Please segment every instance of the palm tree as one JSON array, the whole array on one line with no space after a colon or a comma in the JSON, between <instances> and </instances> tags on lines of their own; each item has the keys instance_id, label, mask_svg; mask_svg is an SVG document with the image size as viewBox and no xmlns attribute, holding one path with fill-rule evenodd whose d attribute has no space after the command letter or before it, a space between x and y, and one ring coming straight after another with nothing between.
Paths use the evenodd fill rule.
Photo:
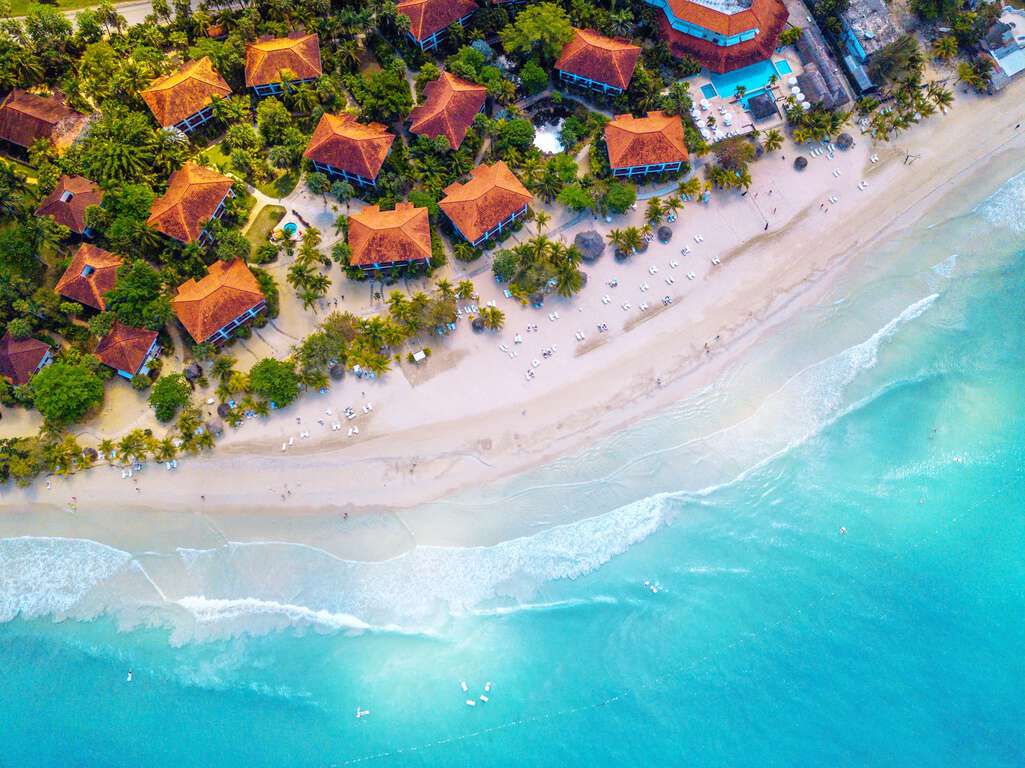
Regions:
<instances>
[{"instance_id":1,"label":"palm tree","mask_svg":"<svg viewBox=\"0 0 1025 768\"><path fill-rule=\"evenodd\" d=\"M633 29L634 21L632 13L628 9L623 9L609 14L608 29L609 33L614 36L623 37L627 37Z\"/></svg>"},{"instance_id":2,"label":"palm tree","mask_svg":"<svg viewBox=\"0 0 1025 768\"><path fill-rule=\"evenodd\" d=\"M932 53L934 57L942 61L949 61L955 58L958 52L958 45L957 38L952 35L946 35L936 39L932 45Z\"/></svg>"},{"instance_id":3,"label":"palm tree","mask_svg":"<svg viewBox=\"0 0 1025 768\"><path fill-rule=\"evenodd\" d=\"M472 280L465 279L458 282L456 289L456 297L462 300L468 300L473 298L476 293L474 284Z\"/></svg>"},{"instance_id":4,"label":"palm tree","mask_svg":"<svg viewBox=\"0 0 1025 768\"><path fill-rule=\"evenodd\" d=\"M667 217L668 216L673 215L675 216L682 207L683 202L678 195L672 195L663 200L663 209Z\"/></svg>"},{"instance_id":5,"label":"palm tree","mask_svg":"<svg viewBox=\"0 0 1025 768\"><path fill-rule=\"evenodd\" d=\"M154 452L154 457L157 461L164 462L168 462L174 459L177 454L177 447L172 438L168 436L159 441Z\"/></svg>"},{"instance_id":6,"label":"palm tree","mask_svg":"<svg viewBox=\"0 0 1025 768\"><path fill-rule=\"evenodd\" d=\"M677 191L682 195L684 199L692 199L698 197L702 191L702 182L697 176L693 176L681 181L678 186Z\"/></svg>"},{"instance_id":7,"label":"palm tree","mask_svg":"<svg viewBox=\"0 0 1025 768\"><path fill-rule=\"evenodd\" d=\"M307 83L303 83L296 87L292 95L292 103L295 110L302 114L309 114L320 103L315 90Z\"/></svg>"},{"instance_id":8,"label":"palm tree","mask_svg":"<svg viewBox=\"0 0 1025 768\"><path fill-rule=\"evenodd\" d=\"M543 211L536 211L534 215L535 221L535 231L539 237L551 218L551 216Z\"/></svg>"},{"instance_id":9,"label":"palm tree","mask_svg":"<svg viewBox=\"0 0 1025 768\"><path fill-rule=\"evenodd\" d=\"M655 226L661 222L666 213L664 206L659 198L653 196L648 202L646 207L645 218L646 222L651 226Z\"/></svg>"},{"instance_id":10,"label":"palm tree","mask_svg":"<svg viewBox=\"0 0 1025 768\"><path fill-rule=\"evenodd\" d=\"M441 297L447 300L455 297L455 290L452 284L449 280L442 278L436 282L436 288Z\"/></svg>"},{"instance_id":11,"label":"palm tree","mask_svg":"<svg viewBox=\"0 0 1025 768\"><path fill-rule=\"evenodd\" d=\"M228 354L222 353L214 359L211 371L212 375L220 381L224 381L229 378L234 371L234 366L236 362L235 358Z\"/></svg>"},{"instance_id":12,"label":"palm tree","mask_svg":"<svg viewBox=\"0 0 1025 768\"><path fill-rule=\"evenodd\" d=\"M116 448L114 441L108 438L100 439L97 450L109 461L112 459L112 453L115 452Z\"/></svg>"},{"instance_id":13,"label":"palm tree","mask_svg":"<svg viewBox=\"0 0 1025 768\"><path fill-rule=\"evenodd\" d=\"M613 246L614 250L624 253L628 253L628 243L626 233L622 230L617 228L610 231L607 236L607 239L610 245Z\"/></svg>"},{"instance_id":14,"label":"palm tree","mask_svg":"<svg viewBox=\"0 0 1025 768\"><path fill-rule=\"evenodd\" d=\"M927 95L931 98L936 105L942 109L947 108L952 104L954 96L952 92L940 84L934 82L929 84L927 91Z\"/></svg>"},{"instance_id":15,"label":"palm tree","mask_svg":"<svg viewBox=\"0 0 1025 768\"><path fill-rule=\"evenodd\" d=\"M777 129L770 129L764 134L763 145L766 152L774 152L779 150L783 144L783 134Z\"/></svg>"},{"instance_id":16,"label":"palm tree","mask_svg":"<svg viewBox=\"0 0 1025 768\"><path fill-rule=\"evenodd\" d=\"M485 328L492 330L499 330L504 326L505 316L503 312L496 307L490 306L486 306L480 309L480 318Z\"/></svg>"}]
</instances>

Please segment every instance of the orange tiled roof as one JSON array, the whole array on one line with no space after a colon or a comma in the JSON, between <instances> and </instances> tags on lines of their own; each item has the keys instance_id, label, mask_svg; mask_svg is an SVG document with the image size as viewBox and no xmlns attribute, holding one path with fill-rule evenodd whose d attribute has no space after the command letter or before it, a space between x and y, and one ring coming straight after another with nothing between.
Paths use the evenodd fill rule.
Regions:
<instances>
[{"instance_id":1,"label":"orange tiled roof","mask_svg":"<svg viewBox=\"0 0 1025 768\"><path fill-rule=\"evenodd\" d=\"M381 211L378 205L369 206L350 217L348 240L351 250L351 265L364 266L431 259L431 238L427 208L417 208L407 202L401 202L391 211Z\"/></svg>"},{"instance_id":2,"label":"orange tiled roof","mask_svg":"<svg viewBox=\"0 0 1025 768\"><path fill-rule=\"evenodd\" d=\"M102 311L106 308L104 295L115 287L117 269L122 263L122 259L118 256L91 244L82 243L76 252L70 264L56 284L55 290L58 294L81 304Z\"/></svg>"},{"instance_id":3,"label":"orange tiled roof","mask_svg":"<svg viewBox=\"0 0 1025 768\"><path fill-rule=\"evenodd\" d=\"M183 64L179 70L169 75L157 79L147 88L139 93L161 126L172 126L195 114L211 103L214 96L222 98L231 95L231 89L224 80L214 69L209 56Z\"/></svg>"},{"instance_id":4,"label":"orange tiled roof","mask_svg":"<svg viewBox=\"0 0 1025 768\"><path fill-rule=\"evenodd\" d=\"M624 40L609 38L590 30L576 29L574 36L565 46L555 66L557 70L564 71L625 90L629 84L641 51L640 47Z\"/></svg>"},{"instance_id":5,"label":"orange tiled roof","mask_svg":"<svg viewBox=\"0 0 1025 768\"><path fill-rule=\"evenodd\" d=\"M440 31L445 29L453 23L477 10L478 6L473 0L404 0L396 5L398 12L408 17L410 21L410 32L416 40L421 41Z\"/></svg>"},{"instance_id":6,"label":"orange tiled roof","mask_svg":"<svg viewBox=\"0 0 1025 768\"><path fill-rule=\"evenodd\" d=\"M256 278L242 260L235 259L229 262L216 261L209 267L208 274L198 281L191 279L179 286L171 306L180 321L196 342L202 342L209 338L218 330L265 300Z\"/></svg>"},{"instance_id":7,"label":"orange tiled roof","mask_svg":"<svg viewBox=\"0 0 1025 768\"><path fill-rule=\"evenodd\" d=\"M774 51L788 17L788 10L781 0L753 0L751 8L736 14L728 15L689 0L669 0L673 15L723 35L733 35L752 28L759 30L755 38L731 46L720 46L710 41L688 35L673 28L664 12L658 15L659 27L662 35L667 41L673 54L680 57L691 56L707 68L720 73L744 67L770 57Z\"/></svg>"},{"instance_id":8,"label":"orange tiled roof","mask_svg":"<svg viewBox=\"0 0 1025 768\"><path fill-rule=\"evenodd\" d=\"M474 241L498 223L530 202L533 197L502 160L492 165L481 165L473 169L470 180L464 184L454 183L444 190L446 196L440 201L439 206L468 241Z\"/></svg>"},{"instance_id":9,"label":"orange tiled roof","mask_svg":"<svg viewBox=\"0 0 1025 768\"><path fill-rule=\"evenodd\" d=\"M34 338L15 340L8 331L0 340L0 377L5 378L17 387L27 383L49 350L49 345Z\"/></svg>"},{"instance_id":10,"label":"orange tiled roof","mask_svg":"<svg viewBox=\"0 0 1025 768\"><path fill-rule=\"evenodd\" d=\"M85 229L85 211L90 206L102 203L104 192L97 184L83 177L62 175L55 189L44 199L35 212L36 216L52 216L56 222L68 227L73 233L82 234Z\"/></svg>"},{"instance_id":11,"label":"orange tiled roof","mask_svg":"<svg viewBox=\"0 0 1025 768\"><path fill-rule=\"evenodd\" d=\"M395 138L385 125L377 123L362 124L349 114L337 116L325 113L318 124L303 157L323 163L367 179L376 178Z\"/></svg>"},{"instance_id":12,"label":"orange tiled roof","mask_svg":"<svg viewBox=\"0 0 1025 768\"><path fill-rule=\"evenodd\" d=\"M135 375L145 362L147 354L158 336L156 331L129 326L115 321L110 331L98 344L95 354L102 363L116 370L128 372Z\"/></svg>"},{"instance_id":13,"label":"orange tiled roof","mask_svg":"<svg viewBox=\"0 0 1025 768\"><path fill-rule=\"evenodd\" d=\"M154 201L147 224L163 234L185 243L195 242L232 186L233 181L217 172L188 161L182 168L172 174L165 194Z\"/></svg>"},{"instance_id":14,"label":"orange tiled roof","mask_svg":"<svg viewBox=\"0 0 1025 768\"><path fill-rule=\"evenodd\" d=\"M245 82L247 87L251 87L279 82L281 71L287 69L295 73L297 80L319 77L323 75L318 34L295 32L283 38L265 37L246 45Z\"/></svg>"},{"instance_id":15,"label":"orange tiled roof","mask_svg":"<svg viewBox=\"0 0 1025 768\"><path fill-rule=\"evenodd\" d=\"M611 167L617 168L687 161L688 156L681 118L677 116L669 116L654 110L641 119L628 114L617 116L605 126L605 138Z\"/></svg>"},{"instance_id":16,"label":"orange tiled roof","mask_svg":"<svg viewBox=\"0 0 1025 768\"><path fill-rule=\"evenodd\" d=\"M50 139L60 148L64 148L74 142L88 121L88 117L69 108L63 98L57 95L43 97L15 88L0 103L0 139L28 149L37 139Z\"/></svg>"},{"instance_id":17,"label":"orange tiled roof","mask_svg":"<svg viewBox=\"0 0 1025 768\"><path fill-rule=\"evenodd\" d=\"M426 85L424 103L413 109L409 116L412 122L410 128L412 133L433 138L442 135L446 136L452 149L456 149L460 146L476 116L484 105L487 95L486 87L466 81L448 72L443 72L440 77Z\"/></svg>"}]
</instances>

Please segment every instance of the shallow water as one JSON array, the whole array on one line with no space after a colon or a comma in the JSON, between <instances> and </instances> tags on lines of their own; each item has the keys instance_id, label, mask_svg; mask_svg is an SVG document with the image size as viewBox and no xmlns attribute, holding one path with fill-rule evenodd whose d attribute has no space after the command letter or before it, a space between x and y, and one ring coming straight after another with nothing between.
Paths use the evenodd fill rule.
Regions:
<instances>
[{"instance_id":1,"label":"shallow water","mask_svg":"<svg viewBox=\"0 0 1025 768\"><path fill-rule=\"evenodd\" d=\"M1 765L265 766L390 765L683 765L1018 766L1025 763L1025 563L1020 550L1025 528L1025 383L1025 254L1022 250L1025 178L1018 178L970 214L913 232L867 258L822 304L761 344L715 385L628 431L498 487L477 489L418 511L419 517L520 520L520 538L478 548L421 547L386 563L349 563L312 548L271 542L162 555L124 553L95 542L47 539L0 540ZM188 594L162 594L162 573L184 576ZM494 682L488 703L477 700L486 681Z\"/></svg>"}]
</instances>

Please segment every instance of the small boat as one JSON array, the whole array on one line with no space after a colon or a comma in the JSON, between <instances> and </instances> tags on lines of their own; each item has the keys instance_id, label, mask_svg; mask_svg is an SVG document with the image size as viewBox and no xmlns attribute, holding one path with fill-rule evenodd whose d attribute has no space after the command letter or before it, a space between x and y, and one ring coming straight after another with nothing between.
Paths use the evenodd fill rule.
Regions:
<instances>
[{"instance_id":1,"label":"small boat","mask_svg":"<svg viewBox=\"0 0 1025 768\"><path fill-rule=\"evenodd\" d=\"M464 693L468 691L468 687L465 681L461 681L460 686L462 690Z\"/></svg>"},{"instance_id":2,"label":"small boat","mask_svg":"<svg viewBox=\"0 0 1025 768\"><path fill-rule=\"evenodd\" d=\"M475 707L477 703L475 700L471 699L467 699L466 701L466 705L471 707Z\"/></svg>"},{"instance_id":3,"label":"small boat","mask_svg":"<svg viewBox=\"0 0 1025 768\"><path fill-rule=\"evenodd\" d=\"M133 673L130 669L127 674L126 682L132 682L134 677Z\"/></svg>"}]
</instances>

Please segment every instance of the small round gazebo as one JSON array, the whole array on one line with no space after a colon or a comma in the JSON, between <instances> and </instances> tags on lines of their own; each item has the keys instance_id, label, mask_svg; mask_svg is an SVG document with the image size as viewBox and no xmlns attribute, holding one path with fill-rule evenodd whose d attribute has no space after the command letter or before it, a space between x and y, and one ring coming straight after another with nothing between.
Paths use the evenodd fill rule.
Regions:
<instances>
[{"instance_id":1,"label":"small round gazebo","mask_svg":"<svg viewBox=\"0 0 1025 768\"><path fill-rule=\"evenodd\" d=\"M657 232L657 236L659 240L662 244L666 244L671 240L672 236L672 230L667 226L663 225L658 228Z\"/></svg>"},{"instance_id":2,"label":"small round gazebo","mask_svg":"<svg viewBox=\"0 0 1025 768\"><path fill-rule=\"evenodd\" d=\"M794 161L793 166L795 170L799 171L803 171L808 165L808 161L806 157L802 156L798 156Z\"/></svg>"},{"instance_id":3,"label":"small round gazebo","mask_svg":"<svg viewBox=\"0 0 1025 768\"><path fill-rule=\"evenodd\" d=\"M603 238L597 231L589 230L578 234L574 239L574 244L581 254L584 261L590 263L596 261L603 253L605 249L605 243Z\"/></svg>"},{"instance_id":4,"label":"small round gazebo","mask_svg":"<svg viewBox=\"0 0 1025 768\"><path fill-rule=\"evenodd\" d=\"M850 134L845 132L839 135L836 143L839 149L845 151L851 148L855 144L854 139Z\"/></svg>"}]
</instances>

